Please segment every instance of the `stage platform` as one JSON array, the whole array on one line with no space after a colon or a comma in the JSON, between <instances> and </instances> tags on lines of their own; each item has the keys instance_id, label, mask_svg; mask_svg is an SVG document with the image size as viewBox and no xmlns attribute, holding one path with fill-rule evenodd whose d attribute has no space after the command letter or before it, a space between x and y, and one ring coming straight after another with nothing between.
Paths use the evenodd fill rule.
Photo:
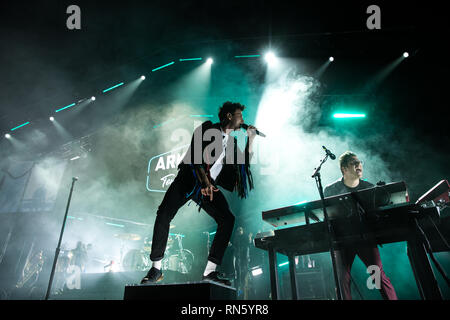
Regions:
<instances>
[{"instance_id":1,"label":"stage platform","mask_svg":"<svg viewBox=\"0 0 450 320\"><path fill-rule=\"evenodd\" d=\"M124 300L190 300L200 301L215 300L236 300L236 289L232 287L216 283L212 281L202 281L198 282L175 283L171 284L156 284L134 285L129 285L125 287Z\"/></svg>"}]
</instances>

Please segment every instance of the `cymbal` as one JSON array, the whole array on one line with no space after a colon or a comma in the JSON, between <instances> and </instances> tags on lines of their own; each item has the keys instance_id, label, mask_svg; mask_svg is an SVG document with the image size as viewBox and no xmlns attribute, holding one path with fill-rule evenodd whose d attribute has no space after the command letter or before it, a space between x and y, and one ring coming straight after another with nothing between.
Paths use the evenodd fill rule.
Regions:
<instances>
[{"instance_id":1,"label":"cymbal","mask_svg":"<svg viewBox=\"0 0 450 320\"><path fill-rule=\"evenodd\" d=\"M120 234L116 234L113 236L122 240L136 241L141 239L141 236L137 234L127 233L124 233Z\"/></svg>"}]
</instances>

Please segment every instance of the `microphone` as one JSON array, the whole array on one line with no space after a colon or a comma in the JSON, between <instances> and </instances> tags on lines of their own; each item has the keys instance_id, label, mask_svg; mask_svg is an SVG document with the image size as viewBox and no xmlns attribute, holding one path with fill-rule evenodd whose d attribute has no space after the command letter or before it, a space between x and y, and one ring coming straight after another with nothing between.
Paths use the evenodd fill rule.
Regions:
<instances>
[{"instance_id":1,"label":"microphone","mask_svg":"<svg viewBox=\"0 0 450 320\"><path fill-rule=\"evenodd\" d=\"M256 134L262 137L266 137L266 135L256 129ZM241 124L241 128L244 128L242 129L246 130L248 129L248 125L246 124Z\"/></svg>"},{"instance_id":2,"label":"microphone","mask_svg":"<svg viewBox=\"0 0 450 320\"><path fill-rule=\"evenodd\" d=\"M336 158L336 156L329 150L324 146L321 147L325 150L325 151L328 156L333 160L337 159Z\"/></svg>"}]
</instances>

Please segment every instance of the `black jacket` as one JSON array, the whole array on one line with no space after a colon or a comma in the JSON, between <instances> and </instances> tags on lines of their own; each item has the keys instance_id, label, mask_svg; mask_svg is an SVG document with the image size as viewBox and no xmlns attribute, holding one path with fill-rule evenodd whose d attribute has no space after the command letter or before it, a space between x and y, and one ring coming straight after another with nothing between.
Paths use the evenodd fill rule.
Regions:
<instances>
[{"instance_id":1,"label":"black jacket","mask_svg":"<svg viewBox=\"0 0 450 320\"><path fill-rule=\"evenodd\" d=\"M210 169L223 150L222 141L222 133L220 127L220 123L214 123L207 121L195 129L188 151L179 166L190 166L195 169L202 167L212 183L218 185L231 192L237 189L239 197L246 197L248 190L253 188L253 183L250 168L249 144L247 143L243 153L237 145L237 140L234 136L229 138L227 144L223 167L215 181L212 180L209 173ZM219 141L215 140L219 137Z\"/></svg>"}]
</instances>

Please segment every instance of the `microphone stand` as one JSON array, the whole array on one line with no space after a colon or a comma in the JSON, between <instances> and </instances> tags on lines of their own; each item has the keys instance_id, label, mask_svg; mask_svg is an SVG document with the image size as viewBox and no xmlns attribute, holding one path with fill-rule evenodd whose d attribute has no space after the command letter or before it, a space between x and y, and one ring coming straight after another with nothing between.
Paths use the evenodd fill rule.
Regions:
<instances>
[{"instance_id":1,"label":"microphone stand","mask_svg":"<svg viewBox=\"0 0 450 320\"><path fill-rule=\"evenodd\" d=\"M341 289L337 272L337 268L335 256L334 243L334 234L332 226L327 213L324 194L321 179L320 171L322 166L327 160L329 155L327 153L324 159L321 161L319 166L315 170L311 178L315 178L316 183L321 198L324 216L324 220L327 227L330 251L332 263L333 271L335 282L337 298L338 300L342 300L342 296Z\"/></svg>"},{"instance_id":2,"label":"microphone stand","mask_svg":"<svg viewBox=\"0 0 450 320\"><path fill-rule=\"evenodd\" d=\"M69 207L71 199L75 181L79 180L77 179L79 178L73 177L72 180L72 184L67 204L65 213L61 230L59 239L55 253L55 255L51 272L50 277L49 283L46 294L45 299L46 300L48 300L50 293L54 276L56 266L60 250L61 243L62 239L68 212Z\"/></svg>"}]
</instances>

